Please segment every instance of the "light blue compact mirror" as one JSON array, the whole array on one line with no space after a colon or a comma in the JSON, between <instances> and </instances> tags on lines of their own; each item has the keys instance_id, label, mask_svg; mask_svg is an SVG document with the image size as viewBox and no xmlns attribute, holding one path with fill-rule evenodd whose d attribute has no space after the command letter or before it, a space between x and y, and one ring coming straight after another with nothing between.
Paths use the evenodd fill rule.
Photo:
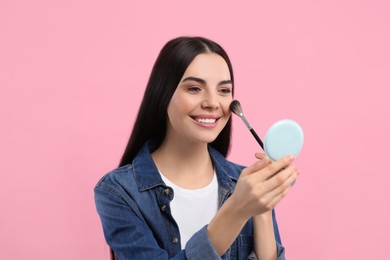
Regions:
<instances>
[{"instance_id":1,"label":"light blue compact mirror","mask_svg":"<svg viewBox=\"0 0 390 260\"><path fill-rule=\"evenodd\" d=\"M276 161L280 159L285 156L291 155L295 157L299 154L303 146L304 140L304 135L301 126L296 122L292 120L288 119L284 119L276 122L269 128L265 136L264 143L264 149L267 155L271 160Z\"/></svg>"},{"instance_id":2,"label":"light blue compact mirror","mask_svg":"<svg viewBox=\"0 0 390 260\"><path fill-rule=\"evenodd\" d=\"M304 138L302 129L298 123L290 119L286 119L278 121L270 127L265 136L265 140L264 144L249 123L245 117L240 103L238 100L233 100L230 105L230 110L235 114L241 118L254 137L258 143L263 149L271 160L276 161L280 159L285 156L291 155L296 157L302 149Z\"/></svg>"}]
</instances>

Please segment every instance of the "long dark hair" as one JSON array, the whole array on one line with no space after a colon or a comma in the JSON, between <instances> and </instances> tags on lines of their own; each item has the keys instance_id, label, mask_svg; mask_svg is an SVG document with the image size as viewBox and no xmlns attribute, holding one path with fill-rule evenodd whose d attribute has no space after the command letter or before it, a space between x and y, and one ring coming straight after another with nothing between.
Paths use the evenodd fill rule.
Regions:
<instances>
[{"instance_id":1,"label":"long dark hair","mask_svg":"<svg viewBox=\"0 0 390 260\"><path fill-rule=\"evenodd\" d=\"M178 37L168 42L162 49L153 67L135 123L125 151L120 162L120 166L131 163L135 156L146 141L151 140L158 146L163 142L166 133L167 117L167 108L172 97L186 69L197 55L204 53L215 53L221 56L226 62L228 66L234 91L234 80L232 66L228 55L220 45L208 39L201 37ZM231 134L231 117L224 128L211 145L226 157L229 150Z\"/></svg>"}]
</instances>

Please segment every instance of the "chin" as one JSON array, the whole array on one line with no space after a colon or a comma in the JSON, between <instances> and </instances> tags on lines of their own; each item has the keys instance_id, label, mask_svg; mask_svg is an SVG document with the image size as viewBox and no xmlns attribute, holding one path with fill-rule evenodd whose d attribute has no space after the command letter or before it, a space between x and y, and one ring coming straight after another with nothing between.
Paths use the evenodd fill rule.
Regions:
<instances>
[{"instance_id":1,"label":"chin","mask_svg":"<svg viewBox=\"0 0 390 260\"><path fill-rule=\"evenodd\" d=\"M218 136L215 136L211 137L205 137L197 139L200 141L198 142L205 143L209 144L215 141L217 137Z\"/></svg>"},{"instance_id":2,"label":"chin","mask_svg":"<svg viewBox=\"0 0 390 260\"><path fill-rule=\"evenodd\" d=\"M209 144L215 141L222 130L220 132L218 128L218 130L218 131L212 131L208 130L205 132L192 132L188 137L194 141L194 142L205 143ZM217 129L213 129L216 130L217 130Z\"/></svg>"}]
</instances>

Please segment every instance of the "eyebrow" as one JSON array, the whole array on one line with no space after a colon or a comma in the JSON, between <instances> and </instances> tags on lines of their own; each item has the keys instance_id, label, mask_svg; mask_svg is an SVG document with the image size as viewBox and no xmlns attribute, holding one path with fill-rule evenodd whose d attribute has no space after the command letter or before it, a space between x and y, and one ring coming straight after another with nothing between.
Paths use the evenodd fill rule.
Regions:
<instances>
[{"instance_id":1,"label":"eyebrow","mask_svg":"<svg viewBox=\"0 0 390 260\"><path fill-rule=\"evenodd\" d=\"M188 81L193 81L197 82L201 84L206 84L206 81L200 78L194 77L193 77L189 76L191 77L187 77L181 81L183 82L181 83ZM224 81L220 81L218 85L232 84L232 81L230 80L222 80Z\"/></svg>"}]
</instances>

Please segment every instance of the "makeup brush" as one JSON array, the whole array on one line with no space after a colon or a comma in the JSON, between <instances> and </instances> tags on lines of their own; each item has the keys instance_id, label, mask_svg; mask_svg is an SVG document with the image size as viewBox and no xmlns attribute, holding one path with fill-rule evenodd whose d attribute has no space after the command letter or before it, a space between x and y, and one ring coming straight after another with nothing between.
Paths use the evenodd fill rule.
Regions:
<instances>
[{"instance_id":1,"label":"makeup brush","mask_svg":"<svg viewBox=\"0 0 390 260\"><path fill-rule=\"evenodd\" d=\"M237 100L233 100L230 105L230 110L235 114L241 118L256 140L263 150L264 150L263 143L255 131L250 125L248 121L246 119L243 113L243 111L240 102Z\"/></svg>"}]
</instances>

